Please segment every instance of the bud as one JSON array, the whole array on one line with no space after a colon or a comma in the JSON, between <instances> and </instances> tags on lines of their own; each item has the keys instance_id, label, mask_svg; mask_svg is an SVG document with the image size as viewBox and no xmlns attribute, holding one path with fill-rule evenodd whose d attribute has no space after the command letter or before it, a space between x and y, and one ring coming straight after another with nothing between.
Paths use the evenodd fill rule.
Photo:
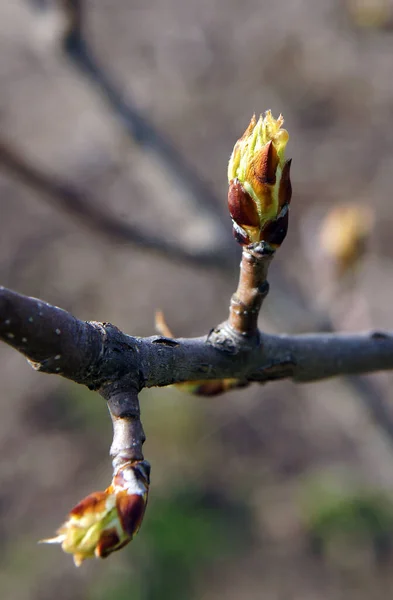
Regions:
<instances>
[{"instance_id":1,"label":"bud","mask_svg":"<svg viewBox=\"0 0 393 600\"><path fill-rule=\"evenodd\" d=\"M291 161L284 158L285 148L289 137L287 131L281 128L284 121L281 114L277 120L272 116L271 111L267 111L264 118L260 117L258 121L253 116L248 127L243 135L236 143L229 162L228 171L229 188L228 195L228 205L234 228L234 234L238 242L243 245L265 241L274 248L278 247L285 238L288 224L288 207L291 197L290 169Z\"/></svg>"},{"instance_id":2,"label":"bud","mask_svg":"<svg viewBox=\"0 0 393 600\"><path fill-rule=\"evenodd\" d=\"M331 209L323 221L319 234L319 239L320 245L324 253L332 262L336 268L337 274L342 275L357 267L364 256L374 223L374 215L371 207L364 204L343 204L338 205Z\"/></svg>"},{"instance_id":3,"label":"bud","mask_svg":"<svg viewBox=\"0 0 393 600\"><path fill-rule=\"evenodd\" d=\"M80 566L85 559L94 557L105 558L113 552L122 548L130 542L139 529L143 518L147 502L149 485L150 465L145 461L124 463L116 472L111 484L105 491L92 493L84 499L72 509L67 520L59 529L55 538L42 540L42 543L59 543L64 551L73 555L76 566Z\"/></svg>"},{"instance_id":4,"label":"bud","mask_svg":"<svg viewBox=\"0 0 393 600\"><path fill-rule=\"evenodd\" d=\"M350 17L356 26L363 28L382 29L391 29L393 21L393 8L390 0L347 0L346 2Z\"/></svg>"}]
</instances>

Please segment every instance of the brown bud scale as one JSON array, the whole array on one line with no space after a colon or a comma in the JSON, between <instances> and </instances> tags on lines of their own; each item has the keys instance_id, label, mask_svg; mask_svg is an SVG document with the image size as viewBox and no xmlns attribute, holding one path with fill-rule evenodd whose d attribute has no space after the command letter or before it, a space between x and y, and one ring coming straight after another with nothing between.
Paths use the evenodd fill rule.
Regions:
<instances>
[{"instance_id":1,"label":"brown bud scale","mask_svg":"<svg viewBox=\"0 0 393 600\"><path fill-rule=\"evenodd\" d=\"M285 162L283 168L279 188L278 196L279 204L279 209L283 208L285 204L289 205L291 200L292 194L292 187L290 179L290 170L292 159L290 159Z\"/></svg>"},{"instance_id":2,"label":"brown bud scale","mask_svg":"<svg viewBox=\"0 0 393 600\"><path fill-rule=\"evenodd\" d=\"M124 493L124 495L117 495L116 504L120 520L124 530L132 537L138 530L143 518L146 506L145 499L141 496L136 494L130 495Z\"/></svg>"},{"instance_id":3,"label":"brown bud scale","mask_svg":"<svg viewBox=\"0 0 393 600\"><path fill-rule=\"evenodd\" d=\"M255 203L249 193L245 191L241 183L237 179L230 181L228 192L228 206L231 217L239 226L246 226L259 227L259 218Z\"/></svg>"},{"instance_id":4,"label":"brown bud scale","mask_svg":"<svg viewBox=\"0 0 393 600\"><path fill-rule=\"evenodd\" d=\"M101 558L105 558L111 554L115 550L121 547L117 548L120 542L119 536L114 528L103 532L97 545L95 551L95 555Z\"/></svg>"},{"instance_id":5,"label":"brown bud scale","mask_svg":"<svg viewBox=\"0 0 393 600\"><path fill-rule=\"evenodd\" d=\"M273 221L270 221L266 224L261 233L261 240L266 242L274 248L279 247L284 240L287 234L289 219L289 212L288 207L285 207L279 217Z\"/></svg>"},{"instance_id":6,"label":"brown bud scale","mask_svg":"<svg viewBox=\"0 0 393 600\"><path fill-rule=\"evenodd\" d=\"M79 516L90 513L98 512L104 510L107 497L107 494L104 492L94 492L86 497L82 500L70 511L70 515Z\"/></svg>"},{"instance_id":7,"label":"brown bud scale","mask_svg":"<svg viewBox=\"0 0 393 600\"><path fill-rule=\"evenodd\" d=\"M276 181L276 173L279 162L279 158L272 141L269 141L260 151L256 153L251 163L255 176L259 182L274 185Z\"/></svg>"}]
</instances>

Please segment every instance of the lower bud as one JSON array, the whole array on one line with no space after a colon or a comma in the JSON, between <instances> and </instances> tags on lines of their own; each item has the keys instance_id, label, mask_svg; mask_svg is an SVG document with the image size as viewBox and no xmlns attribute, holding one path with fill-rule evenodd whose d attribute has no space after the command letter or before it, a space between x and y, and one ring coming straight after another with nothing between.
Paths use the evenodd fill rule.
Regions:
<instances>
[{"instance_id":1,"label":"lower bud","mask_svg":"<svg viewBox=\"0 0 393 600\"><path fill-rule=\"evenodd\" d=\"M94 557L105 558L115 551L120 549L129 543L140 528L146 507L148 497L150 466L146 461L137 461L123 464L116 471L111 484L105 491L92 493L72 509L67 520L58 531L56 538L42 540L42 543L56 543L61 544L63 550L73 555L76 566L80 565L85 559Z\"/></svg>"}]
</instances>

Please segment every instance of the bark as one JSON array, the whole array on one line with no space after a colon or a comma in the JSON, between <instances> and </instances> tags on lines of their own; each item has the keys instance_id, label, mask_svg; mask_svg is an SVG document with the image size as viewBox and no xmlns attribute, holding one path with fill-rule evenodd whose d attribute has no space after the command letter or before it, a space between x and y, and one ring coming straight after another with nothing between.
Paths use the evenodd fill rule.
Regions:
<instances>
[{"instance_id":1,"label":"bark","mask_svg":"<svg viewBox=\"0 0 393 600\"><path fill-rule=\"evenodd\" d=\"M35 369L47 373L57 374L100 391L108 384L127 378L129 387L140 391L143 387L164 386L180 382L207 379L237 378L246 382L265 382L288 377L298 382L309 382L347 374L360 374L393 369L393 333L376 331L356 334L269 335L260 332L258 337L250 339L234 332L224 323L205 337L172 339L161 336L143 338L127 335L110 323L81 322L63 309L0 287L0 339L26 356Z\"/></svg>"}]
</instances>

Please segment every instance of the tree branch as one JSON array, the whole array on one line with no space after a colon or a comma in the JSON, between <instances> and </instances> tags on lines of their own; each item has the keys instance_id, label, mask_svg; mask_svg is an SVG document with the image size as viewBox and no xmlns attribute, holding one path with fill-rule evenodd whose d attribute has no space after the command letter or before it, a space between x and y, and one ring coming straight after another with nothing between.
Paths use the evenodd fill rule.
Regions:
<instances>
[{"instance_id":1,"label":"tree branch","mask_svg":"<svg viewBox=\"0 0 393 600\"><path fill-rule=\"evenodd\" d=\"M277 335L260 334L259 340L252 345L242 336L228 330L225 324L213 330L209 336L197 338L180 338L175 340L160 336L138 338L123 333L113 325L79 321L67 312L37 300L0 287L0 339L26 356L36 369L47 373L58 374L106 394L103 388L116 381L127 382L127 388L140 390L144 387L165 386L179 382L204 379L208 380L234 377L244 381L261 383L289 377L297 382L309 382L347 374L351 375L393 369L393 333L375 332L351 335L341 334Z\"/></svg>"},{"instance_id":2,"label":"tree branch","mask_svg":"<svg viewBox=\"0 0 393 600\"><path fill-rule=\"evenodd\" d=\"M23 296L0 286L0 338L25 356L36 370L62 375L77 382L86 383L89 366L98 362L101 350L101 337L98 329L91 325L78 320L66 311L37 299Z\"/></svg>"}]
</instances>

